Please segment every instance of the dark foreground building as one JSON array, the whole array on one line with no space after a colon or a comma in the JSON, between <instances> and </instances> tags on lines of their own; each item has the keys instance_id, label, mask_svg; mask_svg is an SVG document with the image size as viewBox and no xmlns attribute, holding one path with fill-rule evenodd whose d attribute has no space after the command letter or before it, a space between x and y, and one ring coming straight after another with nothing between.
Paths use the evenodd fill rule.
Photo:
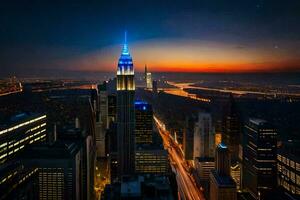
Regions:
<instances>
[{"instance_id":1,"label":"dark foreground building","mask_svg":"<svg viewBox=\"0 0 300 200\"><path fill-rule=\"evenodd\" d=\"M265 195L275 189L277 185L277 172L276 168L277 148L277 133L273 126L263 120L259 119L249 119L249 120L245 127L243 150L243 185L244 189L250 193L255 199L264 199Z\"/></svg>"},{"instance_id":2,"label":"dark foreground building","mask_svg":"<svg viewBox=\"0 0 300 200\"><path fill-rule=\"evenodd\" d=\"M227 146L222 143L217 146L215 160L215 169L211 171L210 178L210 200L236 200L237 198L237 194L236 185L234 181L231 177L230 174L230 160L229 151L227 147Z\"/></svg>"},{"instance_id":3,"label":"dark foreground building","mask_svg":"<svg viewBox=\"0 0 300 200\"><path fill-rule=\"evenodd\" d=\"M37 114L23 113L10 117L6 122L2 122L0 129L0 190L0 199L11 199L34 198L33 194L31 178L36 173L37 169L33 168L26 168L22 160L22 156L21 156L24 151L24 149L34 144L39 143L46 140L46 120L47 118L45 114Z\"/></svg>"},{"instance_id":4,"label":"dark foreground building","mask_svg":"<svg viewBox=\"0 0 300 200\"><path fill-rule=\"evenodd\" d=\"M159 199L172 200L179 199L173 194L177 194L177 186L171 188L172 182L171 184L171 179L165 176L123 176L122 181L120 182L109 185L106 185L105 189L101 197L102 200L138 200L145 199L154 200Z\"/></svg>"}]
</instances>

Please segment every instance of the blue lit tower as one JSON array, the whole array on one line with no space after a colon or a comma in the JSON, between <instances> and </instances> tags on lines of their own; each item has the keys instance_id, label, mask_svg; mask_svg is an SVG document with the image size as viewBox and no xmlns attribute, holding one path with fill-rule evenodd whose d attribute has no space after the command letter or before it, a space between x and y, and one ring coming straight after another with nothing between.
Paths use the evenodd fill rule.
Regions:
<instances>
[{"instance_id":1,"label":"blue lit tower","mask_svg":"<svg viewBox=\"0 0 300 200\"><path fill-rule=\"evenodd\" d=\"M215 161L215 169L211 171L210 176L210 200L236 200L237 198L236 184L230 175L230 161L229 150L228 148L225 144L221 143L217 146L216 150Z\"/></svg>"},{"instance_id":2,"label":"blue lit tower","mask_svg":"<svg viewBox=\"0 0 300 200\"><path fill-rule=\"evenodd\" d=\"M118 157L119 173L120 177L123 175L127 175L134 172L134 130L135 126L134 109L135 84L134 79L134 72L132 59L129 52L128 47L126 40L126 32L125 35L125 39L122 50L121 55L118 62L117 77L117 124L118 146Z\"/></svg>"}]
</instances>

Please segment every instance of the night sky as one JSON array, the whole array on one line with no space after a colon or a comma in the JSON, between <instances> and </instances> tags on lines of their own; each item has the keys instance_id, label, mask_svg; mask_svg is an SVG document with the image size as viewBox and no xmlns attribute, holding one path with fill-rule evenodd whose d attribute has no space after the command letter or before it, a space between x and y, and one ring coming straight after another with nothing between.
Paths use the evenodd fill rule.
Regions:
<instances>
[{"instance_id":1,"label":"night sky","mask_svg":"<svg viewBox=\"0 0 300 200\"><path fill-rule=\"evenodd\" d=\"M151 71L186 71L209 72L259 72L300 71L300 0L273 0L267 1L259 0L217 1L211 0L203 1L199 0L193 1L184 0L180 1L155 0L143 1L116 1L112 0L102 1L91 1L87 3L82 3L78 1L38 1L0 1L0 76L27 73L31 71L116 71L116 64L120 53L123 40L124 31L128 31L128 41L135 67L139 72L146 63Z\"/></svg>"}]
</instances>

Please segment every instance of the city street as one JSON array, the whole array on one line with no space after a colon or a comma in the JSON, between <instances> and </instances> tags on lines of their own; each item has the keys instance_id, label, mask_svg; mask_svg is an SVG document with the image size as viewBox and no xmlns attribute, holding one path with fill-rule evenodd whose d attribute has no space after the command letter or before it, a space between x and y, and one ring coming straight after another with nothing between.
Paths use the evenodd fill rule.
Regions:
<instances>
[{"instance_id":1,"label":"city street","mask_svg":"<svg viewBox=\"0 0 300 200\"><path fill-rule=\"evenodd\" d=\"M165 148L169 149L168 150L172 168L176 174L176 177L179 189L180 194L182 199L204 200L205 199L203 194L197 186L194 179L185 168L185 161L177 143L171 138L169 133L165 128L164 124L159 120L155 117L154 118L160 134L163 140Z\"/></svg>"}]
</instances>

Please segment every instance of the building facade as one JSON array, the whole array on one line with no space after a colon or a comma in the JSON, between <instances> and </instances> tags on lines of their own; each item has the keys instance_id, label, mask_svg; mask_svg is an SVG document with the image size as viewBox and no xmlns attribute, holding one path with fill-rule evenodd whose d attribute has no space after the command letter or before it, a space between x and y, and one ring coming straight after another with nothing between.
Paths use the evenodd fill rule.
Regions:
<instances>
[{"instance_id":1,"label":"building facade","mask_svg":"<svg viewBox=\"0 0 300 200\"><path fill-rule=\"evenodd\" d=\"M151 72L147 72L146 77L146 88L148 89L152 89L152 73Z\"/></svg>"},{"instance_id":2,"label":"building facade","mask_svg":"<svg viewBox=\"0 0 300 200\"><path fill-rule=\"evenodd\" d=\"M236 185L233 179L231 178L230 173L230 158L229 151L226 145L222 143L217 146L215 160L215 169L211 171L210 178L210 200L236 200L237 198L237 194Z\"/></svg>"},{"instance_id":3,"label":"building facade","mask_svg":"<svg viewBox=\"0 0 300 200\"><path fill-rule=\"evenodd\" d=\"M108 97L106 85L106 82L104 82L98 86L98 110L97 114L98 114L96 121L96 143L97 153L97 157L104 157L106 156L105 151L105 137L106 131L108 127Z\"/></svg>"},{"instance_id":4,"label":"building facade","mask_svg":"<svg viewBox=\"0 0 300 200\"><path fill-rule=\"evenodd\" d=\"M228 146L231 157L231 162L234 166L238 159L238 153L240 141L241 129L240 123L240 119L236 104L232 95L230 95L228 104L224 112L223 123L223 129L222 142L223 142Z\"/></svg>"},{"instance_id":5,"label":"building facade","mask_svg":"<svg viewBox=\"0 0 300 200\"><path fill-rule=\"evenodd\" d=\"M158 175L158 174L162 175L167 175L169 172L169 167L168 152L162 148L152 147L148 145L141 145L137 147L135 154L135 172L138 174L154 174Z\"/></svg>"},{"instance_id":6,"label":"building facade","mask_svg":"<svg viewBox=\"0 0 300 200\"><path fill-rule=\"evenodd\" d=\"M117 124L118 146L118 156L119 174L120 176L130 174L134 172L134 136L135 122L134 107L135 89L134 72L132 58L129 52L128 47L125 35L125 42L118 62L117 75Z\"/></svg>"},{"instance_id":7,"label":"building facade","mask_svg":"<svg viewBox=\"0 0 300 200\"><path fill-rule=\"evenodd\" d=\"M211 114L207 113L199 113L197 122L195 123L194 136L194 158L198 157L202 157L213 158L215 153L215 135L214 130L212 124L212 119Z\"/></svg>"},{"instance_id":8,"label":"building facade","mask_svg":"<svg viewBox=\"0 0 300 200\"><path fill-rule=\"evenodd\" d=\"M277 170L278 174L277 178L278 182L278 186L284 188L285 192L292 196L300 196L300 162L299 153L300 155L299 146L299 142L297 143L289 142L283 145L285 146L277 152Z\"/></svg>"},{"instance_id":9,"label":"building facade","mask_svg":"<svg viewBox=\"0 0 300 200\"><path fill-rule=\"evenodd\" d=\"M193 160L194 140L194 133L195 119L192 117L186 117L185 123L185 127L183 133L183 150L184 158L187 160Z\"/></svg>"},{"instance_id":10,"label":"building facade","mask_svg":"<svg viewBox=\"0 0 300 200\"><path fill-rule=\"evenodd\" d=\"M146 102L142 101L136 101L135 104L135 144L151 144L153 139L152 140L153 130L153 115L152 106Z\"/></svg>"},{"instance_id":11,"label":"building facade","mask_svg":"<svg viewBox=\"0 0 300 200\"><path fill-rule=\"evenodd\" d=\"M46 120L47 116L43 114L28 114L25 113L14 116L4 124L0 128L0 161L1 165L0 172L0 190L1 192L0 199L29 198L29 197L34 198L32 194L31 188L29 180L36 172L36 168L25 168L20 155L22 154L25 148L36 143L39 143L46 140Z\"/></svg>"},{"instance_id":12,"label":"building facade","mask_svg":"<svg viewBox=\"0 0 300 200\"><path fill-rule=\"evenodd\" d=\"M259 119L249 119L245 127L243 150L243 186L255 199L261 198L269 192L276 187L277 183L276 160L277 156L277 133L273 126L263 120Z\"/></svg>"}]
</instances>

